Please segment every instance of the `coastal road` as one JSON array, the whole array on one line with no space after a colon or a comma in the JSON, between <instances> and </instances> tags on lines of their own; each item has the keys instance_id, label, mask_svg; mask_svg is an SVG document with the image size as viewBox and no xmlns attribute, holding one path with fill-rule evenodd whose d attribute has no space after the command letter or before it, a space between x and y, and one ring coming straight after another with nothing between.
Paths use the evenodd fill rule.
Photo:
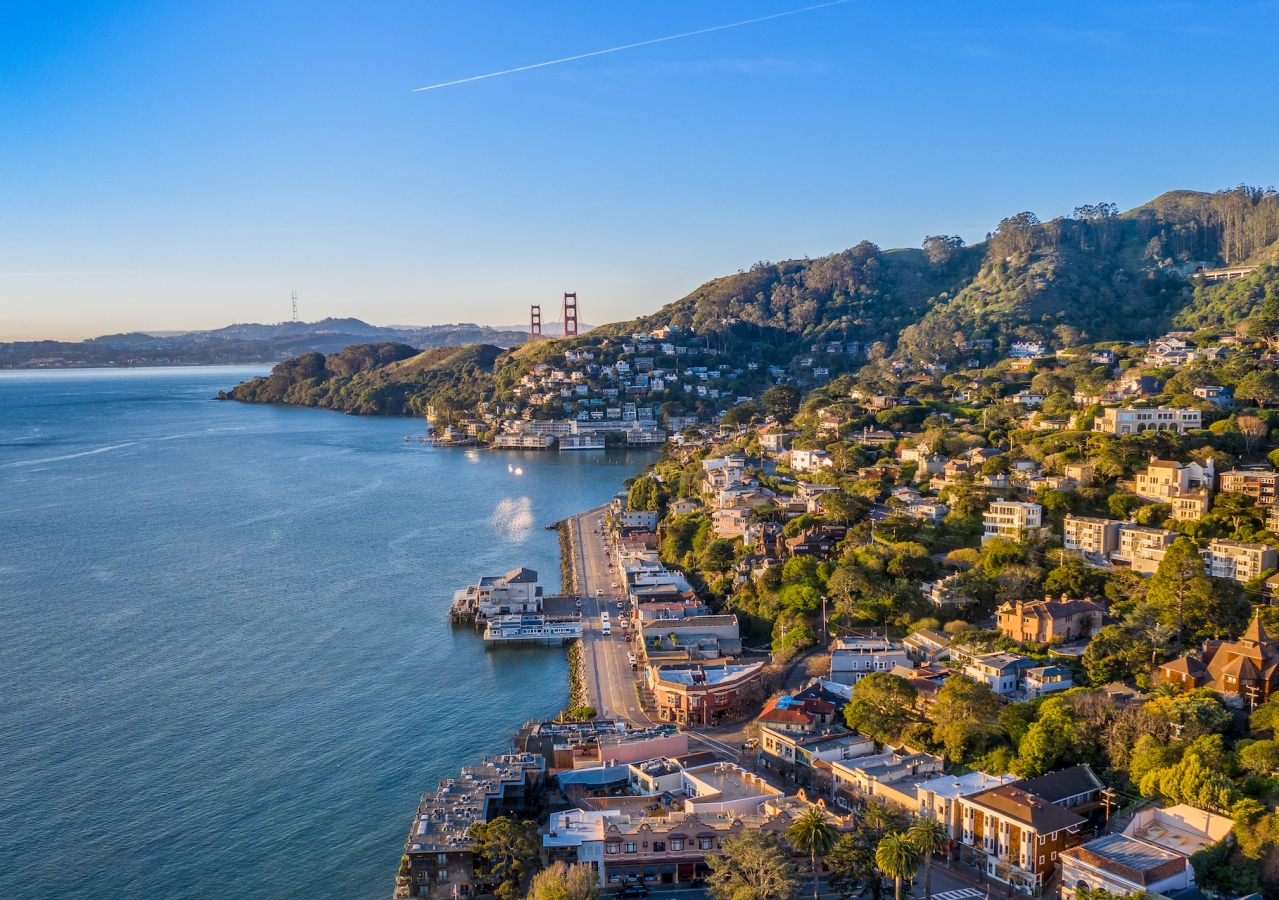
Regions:
<instances>
[{"instance_id":1,"label":"coastal road","mask_svg":"<svg viewBox=\"0 0 1279 900\"><path fill-rule=\"evenodd\" d=\"M637 675L631 671L628 656L633 646L624 639L627 632L619 627L620 614L615 601L627 599L623 580L612 570L610 557L606 553L607 535L600 521L604 516L604 507L573 516L569 521L572 532L575 571L579 579L578 589L583 602L583 646L591 704L601 716L626 719L636 723L646 724L650 721L640 707L635 684ZM603 636L601 613L606 607L609 614L612 634Z\"/></svg>"}]
</instances>

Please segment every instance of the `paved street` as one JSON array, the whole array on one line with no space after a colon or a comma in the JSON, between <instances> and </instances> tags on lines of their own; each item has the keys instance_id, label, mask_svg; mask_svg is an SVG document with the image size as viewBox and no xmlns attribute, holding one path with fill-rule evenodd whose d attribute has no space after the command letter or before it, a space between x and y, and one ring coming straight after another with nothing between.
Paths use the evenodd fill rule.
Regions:
<instances>
[{"instance_id":1,"label":"paved street","mask_svg":"<svg viewBox=\"0 0 1279 900\"><path fill-rule=\"evenodd\" d=\"M627 719L635 723L647 724L649 720L641 708L635 686L636 674L631 671L628 656L633 646L625 640L627 632L619 627L620 614L616 605L617 600L625 600L625 590L620 586L623 582L613 570L606 550L606 535L600 523L605 511L601 508L577 515L570 520L573 536L575 563L583 604L583 644L591 703L601 716ZM606 605L609 613L612 633L608 636L602 635L600 615ZM597 591L603 591L603 597L597 597Z\"/></svg>"}]
</instances>

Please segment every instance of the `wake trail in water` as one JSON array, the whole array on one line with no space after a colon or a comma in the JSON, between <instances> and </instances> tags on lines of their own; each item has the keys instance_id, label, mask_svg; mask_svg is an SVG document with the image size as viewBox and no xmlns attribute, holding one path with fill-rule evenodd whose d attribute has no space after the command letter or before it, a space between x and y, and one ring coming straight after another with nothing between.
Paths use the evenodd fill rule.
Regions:
<instances>
[{"instance_id":1,"label":"wake trail in water","mask_svg":"<svg viewBox=\"0 0 1279 900\"><path fill-rule=\"evenodd\" d=\"M98 454L135 445L142 442L133 441L99 448L77 453L41 459L19 461L0 465L0 468L10 468L43 464L79 458Z\"/></svg>"}]
</instances>

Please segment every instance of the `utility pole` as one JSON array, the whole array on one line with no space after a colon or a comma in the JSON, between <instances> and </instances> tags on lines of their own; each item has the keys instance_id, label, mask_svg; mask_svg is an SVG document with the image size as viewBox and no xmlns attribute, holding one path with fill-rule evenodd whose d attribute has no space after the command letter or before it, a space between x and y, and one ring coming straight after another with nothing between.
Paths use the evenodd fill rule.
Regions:
<instances>
[{"instance_id":1,"label":"utility pole","mask_svg":"<svg viewBox=\"0 0 1279 900\"><path fill-rule=\"evenodd\" d=\"M1114 801L1115 793L1112 788L1107 787L1101 792L1105 802L1105 823L1102 831L1108 830L1108 826L1110 815L1111 804Z\"/></svg>"},{"instance_id":2,"label":"utility pole","mask_svg":"<svg viewBox=\"0 0 1279 900\"><path fill-rule=\"evenodd\" d=\"M824 650L827 644L827 638L826 609L827 598L824 594L822 597L821 634L821 645Z\"/></svg>"}]
</instances>

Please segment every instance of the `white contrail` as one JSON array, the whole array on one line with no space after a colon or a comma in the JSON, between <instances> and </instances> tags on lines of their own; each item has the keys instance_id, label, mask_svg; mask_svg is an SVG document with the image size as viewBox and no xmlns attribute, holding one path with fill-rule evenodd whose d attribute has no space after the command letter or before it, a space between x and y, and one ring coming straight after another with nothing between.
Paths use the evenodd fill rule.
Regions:
<instances>
[{"instance_id":1,"label":"white contrail","mask_svg":"<svg viewBox=\"0 0 1279 900\"><path fill-rule=\"evenodd\" d=\"M414 89L414 92L426 91L534 69L587 58L653 44L737 27L851 2L853 0L832 0L824 3L742 21L639 42L621 46L519 67Z\"/></svg>"}]
</instances>

